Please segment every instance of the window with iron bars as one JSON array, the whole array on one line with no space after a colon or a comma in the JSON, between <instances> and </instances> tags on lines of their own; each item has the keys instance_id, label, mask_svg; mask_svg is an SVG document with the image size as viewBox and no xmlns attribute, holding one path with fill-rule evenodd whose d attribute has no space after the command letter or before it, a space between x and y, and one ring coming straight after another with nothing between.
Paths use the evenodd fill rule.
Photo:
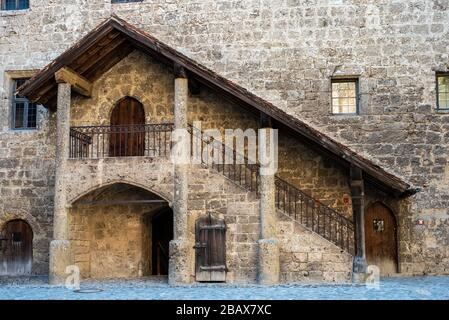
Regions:
<instances>
[{"instance_id":1,"label":"window with iron bars","mask_svg":"<svg viewBox=\"0 0 449 320\"><path fill-rule=\"evenodd\" d=\"M14 79L13 91L14 93L12 104L12 128L18 130L36 129L37 125L37 104L29 102L29 100L24 97L15 94L16 90L28 79Z\"/></svg>"},{"instance_id":2,"label":"window with iron bars","mask_svg":"<svg viewBox=\"0 0 449 320\"><path fill-rule=\"evenodd\" d=\"M1 10L21 10L28 9L29 7L29 0L1 0Z\"/></svg>"}]
</instances>

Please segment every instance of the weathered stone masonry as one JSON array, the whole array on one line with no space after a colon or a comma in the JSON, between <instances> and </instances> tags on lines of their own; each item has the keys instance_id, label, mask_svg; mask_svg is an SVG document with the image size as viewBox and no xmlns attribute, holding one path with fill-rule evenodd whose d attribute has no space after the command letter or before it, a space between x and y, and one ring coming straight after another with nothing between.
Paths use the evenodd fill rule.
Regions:
<instances>
[{"instance_id":1,"label":"weathered stone masonry","mask_svg":"<svg viewBox=\"0 0 449 320\"><path fill-rule=\"evenodd\" d=\"M415 273L447 273L448 260L447 141L447 115L435 112L434 71L448 71L448 35L449 7L446 1L346 1L228 1L224 2L206 1L199 3L181 1L167 4L163 1L145 1L137 3L112 5L109 1L74 2L69 4L62 1L31 1L31 9L24 12L0 13L0 83L3 83L0 119L0 178L1 182L0 223L16 218L22 218L29 222L35 232L34 273L46 273L48 266L48 249L53 227L54 162L56 114L40 108L39 130L30 132L14 132L10 130L10 113L11 93L7 71L39 69L113 12L184 52L188 55L302 119L306 119L333 137L349 145L422 189L417 195L405 200L393 201L387 195L368 187L366 204L378 199L388 203L398 217L401 272ZM281 176L294 177L292 182L303 189L310 189L312 195L351 217L353 208L342 199L351 195L346 172L311 152L304 153L301 146L292 149L290 137L280 137L289 152L280 150ZM77 112L78 102L75 98L72 107L72 125L100 123L107 124L109 116L103 111L124 95L137 96L132 91L148 92L148 85L136 91L142 80L112 91L115 80L107 75L93 84L99 88L110 87L108 100L98 105L98 94L80 103L92 102L93 108ZM361 93L361 115L350 117L330 116L330 77L337 74L360 75ZM154 85L173 88L168 94L150 94L152 101L144 102L149 120L173 120L172 110L174 81L168 73ZM201 99L215 111L205 114L206 104L190 99L189 112L199 112L198 118L205 120L220 114L211 127L221 123L224 128L242 117L240 111L223 114L213 94L202 92ZM283 259L281 247L281 276L283 261L295 261L308 272L303 261L327 261L330 257L304 253L298 248L292 249L294 256ZM121 73L130 80L137 74L122 61ZM242 246L253 252L257 238ZM293 161L299 157L305 160L303 167ZM249 217L238 216L242 223L249 223ZM424 226L416 225L416 219L424 219ZM285 225L281 220L278 228L283 229ZM227 106L226 110L234 110L234 106Z\"/></svg>"}]
</instances>

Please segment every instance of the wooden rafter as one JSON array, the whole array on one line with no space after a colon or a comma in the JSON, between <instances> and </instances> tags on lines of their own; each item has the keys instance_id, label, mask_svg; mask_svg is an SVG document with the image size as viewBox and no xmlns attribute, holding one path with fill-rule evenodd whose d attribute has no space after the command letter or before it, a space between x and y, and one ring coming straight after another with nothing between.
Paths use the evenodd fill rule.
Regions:
<instances>
[{"instance_id":1,"label":"wooden rafter","mask_svg":"<svg viewBox=\"0 0 449 320\"><path fill-rule=\"evenodd\" d=\"M57 83L67 83L71 85L73 90L84 96L89 97L91 96L92 88L92 83L88 80L68 67L63 67L55 73L55 79Z\"/></svg>"}]
</instances>

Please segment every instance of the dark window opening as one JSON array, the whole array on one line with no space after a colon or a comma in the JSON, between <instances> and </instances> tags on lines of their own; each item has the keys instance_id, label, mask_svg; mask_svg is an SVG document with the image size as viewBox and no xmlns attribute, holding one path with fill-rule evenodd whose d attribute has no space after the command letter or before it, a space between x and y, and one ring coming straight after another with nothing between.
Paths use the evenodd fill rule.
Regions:
<instances>
[{"instance_id":1,"label":"dark window opening","mask_svg":"<svg viewBox=\"0 0 449 320\"><path fill-rule=\"evenodd\" d=\"M29 0L2 0L1 3L1 9L4 10L21 10L28 9L29 7Z\"/></svg>"},{"instance_id":2,"label":"dark window opening","mask_svg":"<svg viewBox=\"0 0 449 320\"><path fill-rule=\"evenodd\" d=\"M16 90L28 79L14 79L13 91L14 93L12 107L12 125L13 129L35 129L37 126L37 105L28 101L25 97L15 94Z\"/></svg>"},{"instance_id":3,"label":"dark window opening","mask_svg":"<svg viewBox=\"0 0 449 320\"><path fill-rule=\"evenodd\" d=\"M19 232L13 232L12 235L12 241L15 242L21 242L22 240L22 234Z\"/></svg>"}]
</instances>

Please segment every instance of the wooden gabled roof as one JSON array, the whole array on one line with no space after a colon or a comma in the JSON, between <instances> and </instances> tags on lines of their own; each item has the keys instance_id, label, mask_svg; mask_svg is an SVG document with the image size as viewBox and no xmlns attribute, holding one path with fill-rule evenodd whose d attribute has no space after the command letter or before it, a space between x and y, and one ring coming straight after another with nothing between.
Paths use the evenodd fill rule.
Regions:
<instances>
[{"instance_id":1,"label":"wooden gabled roof","mask_svg":"<svg viewBox=\"0 0 449 320\"><path fill-rule=\"evenodd\" d=\"M150 35L116 16L112 16L89 33L25 83L17 92L22 95L51 109L56 109L56 101L57 85L54 74L62 68L68 68L89 81L94 81L131 52L137 48L172 68L176 65L184 68L189 78L218 92L239 105L258 114L263 114L271 119L274 126L288 131L317 151L335 160L346 167L353 165L363 170L366 179L383 190L397 196L403 196L412 194L418 191L400 178L388 172L379 166L300 120L288 114L272 104L196 62Z\"/></svg>"}]
</instances>

